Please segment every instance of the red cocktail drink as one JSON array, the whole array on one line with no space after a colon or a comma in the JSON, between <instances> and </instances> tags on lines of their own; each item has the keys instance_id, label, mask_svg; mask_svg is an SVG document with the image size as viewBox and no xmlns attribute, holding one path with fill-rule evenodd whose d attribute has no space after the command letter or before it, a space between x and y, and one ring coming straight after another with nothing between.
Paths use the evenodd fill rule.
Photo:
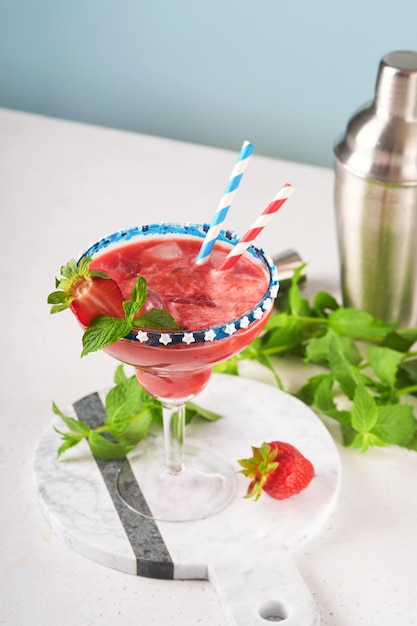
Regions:
<instances>
[{"instance_id":1,"label":"red cocktail drink","mask_svg":"<svg viewBox=\"0 0 417 626\"><path fill-rule=\"evenodd\" d=\"M101 252L90 265L91 269L103 271L119 285L123 295L127 300L139 274L146 278L149 294L146 307L165 308L185 331L180 333L163 333L156 336L145 329L136 329L131 339L123 339L105 348L106 352L117 359L135 367L139 381L148 392L163 400L184 400L199 392L209 380L213 365L238 353L259 335L266 322L272 306L272 299L262 306L262 302L269 288L270 276L268 269L258 256L244 255L230 272L216 271L231 247L224 242L217 243L208 261L201 266L194 263L201 245L201 238L172 233L164 236L141 237ZM251 323L247 314L255 310L260 307Z\"/></svg>"},{"instance_id":2,"label":"red cocktail drink","mask_svg":"<svg viewBox=\"0 0 417 626\"><path fill-rule=\"evenodd\" d=\"M258 336L268 320L278 288L275 267L263 251L251 246L231 270L223 271L217 269L232 247L240 241L231 231L221 231L209 259L201 266L196 263L197 254L209 227L205 225L163 223L141 226L118 232L95 243L80 258L91 258L89 269L106 273L118 285L124 298L128 297L140 274L146 281L148 297L138 316L150 309L167 310L179 327L161 329L136 327L125 337L103 348L111 356L134 367L139 381L146 390L162 402L164 422L164 446L148 445L129 459L120 471L118 482L119 494L126 504L142 515L165 521L185 521L206 517L226 506L234 495L235 485L234 472L227 462L203 448L184 445L185 402L202 390L209 380L214 365L237 354ZM131 500L132 471L137 478L145 498L145 505Z\"/></svg>"}]
</instances>

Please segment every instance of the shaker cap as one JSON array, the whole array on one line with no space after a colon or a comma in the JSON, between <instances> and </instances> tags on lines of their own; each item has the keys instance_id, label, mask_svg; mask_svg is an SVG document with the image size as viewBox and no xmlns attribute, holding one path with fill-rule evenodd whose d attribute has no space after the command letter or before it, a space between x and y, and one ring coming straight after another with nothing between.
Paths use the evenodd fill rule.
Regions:
<instances>
[{"instance_id":1,"label":"shaker cap","mask_svg":"<svg viewBox=\"0 0 417 626\"><path fill-rule=\"evenodd\" d=\"M381 58L376 81L374 101L360 109L349 121L345 135L335 146L335 156L345 167L358 176L395 184L417 184L417 51L392 51Z\"/></svg>"},{"instance_id":2,"label":"shaker cap","mask_svg":"<svg viewBox=\"0 0 417 626\"><path fill-rule=\"evenodd\" d=\"M380 62L380 67L377 78L375 93L375 104L378 114L404 119L411 122L417 122L417 52L409 51L395 51L385 55Z\"/></svg>"}]
</instances>

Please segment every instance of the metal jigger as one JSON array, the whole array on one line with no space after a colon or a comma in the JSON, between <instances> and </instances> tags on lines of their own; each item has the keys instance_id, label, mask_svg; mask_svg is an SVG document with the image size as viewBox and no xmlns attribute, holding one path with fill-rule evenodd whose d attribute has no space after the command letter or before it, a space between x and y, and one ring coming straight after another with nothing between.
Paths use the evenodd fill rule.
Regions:
<instances>
[{"instance_id":1,"label":"metal jigger","mask_svg":"<svg viewBox=\"0 0 417 626\"><path fill-rule=\"evenodd\" d=\"M292 249L288 249L273 256L273 261L277 269L279 284L279 289L278 296L287 291L291 285L292 278L294 271L304 264L302 259L296 251ZM304 266L300 274L300 278L299 283L301 287L306 280L306 269Z\"/></svg>"}]
</instances>

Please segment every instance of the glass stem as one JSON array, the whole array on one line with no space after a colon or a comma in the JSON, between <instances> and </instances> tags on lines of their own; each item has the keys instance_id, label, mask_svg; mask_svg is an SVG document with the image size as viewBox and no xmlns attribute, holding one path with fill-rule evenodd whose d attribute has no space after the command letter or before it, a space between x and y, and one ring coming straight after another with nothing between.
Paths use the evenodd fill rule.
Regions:
<instances>
[{"instance_id":1,"label":"glass stem","mask_svg":"<svg viewBox=\"0 0 417 626\"><path fill-rule=\"evenodd\" d=\"M166 471L170 474L178 474L182 472L184 468L184 443L185 421L185 404L175 405L170 405L162 403L163 413L163 422L165 449L165 463Z\"/></svg>"}]
</instances>

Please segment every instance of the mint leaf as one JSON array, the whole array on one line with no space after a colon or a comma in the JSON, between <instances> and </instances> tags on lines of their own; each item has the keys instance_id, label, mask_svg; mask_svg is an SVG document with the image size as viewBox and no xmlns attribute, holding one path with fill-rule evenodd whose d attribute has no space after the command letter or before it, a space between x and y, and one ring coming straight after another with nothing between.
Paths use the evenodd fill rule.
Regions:
<instances>
[{"instance_id":1,"label":"mint leaf","mask_svg":"<svg viewBox=\"0 0 417 626\"><path fill-rule=\"evenodd\" d=\"M413 327L394 331L388 334L385 338L382 345L389 347L395 350L403 352L407 352L417 341L417 327Z\"/></svg>"},{"instance_id":2,"label":"mint leaf","mask_svg":"<svg viewBox=\"0 0 417 626\"><path fill-rule=\"evenodd\" d=\"M351 447L354 441L358 434L352 427L350 423L350 412L349 417L347 421L341 422L340 426L343 440L343 445L347 447Z\"/></svg>"},{"instance_id":3,"label":"mint leaf","mask_svg":"<svg viewBox=\"0 0 417 626\"><path fill-rule=\"evenodd\" d=\"M324 335L314 339L307 345L305 361L324 365L328 365L330 360L330 352L333 334L332 332L328 332ZM351 363L357 365L361 360L361 354L351 339L347 337L338 337L338 346L346 359Z\"/></svg>"},{"instance_id":4,"label":"mint leaf","mask_svg":"<svg viewBox=\"0 0 417 626\"><path fill-rule=\"evenodd\" d=\"M160 403L146 392L139 384L135 376L128 377L122 376L119 367L115 377L121 382L107 392L105 403L107 415L106 424L119 442L124 444L135 445L148 435L152 422L161 423L162 409Z\"/></svg>"},{"instance_id":5,"label":"mint leaf","mask_svg":"<svg viewBox=\"0 0 417 626\"><path fill-rule=\"evenodd\" d=\"M131 300L127 300L122 303L123 309L125 313L125 320L129 321L131 328L133 325L134 319L136 315L140 310L144 304Z\"/></svg>"},{"instance_id":6,"label":"mint leaf","mask_svg":"<svg viewBox=\"0 0 417 626\"><path fill-rule=\"evenodd\" d=\"M310 313L310 308L309 304L307 300L302 298L300 288L298 284L303 270L307 264L303 264L294 271L288 296L290 309L292 315L300 316L309 315Z\"/></svg>"},{"instance_id":7,"label":"mint leaf","mask_svg":"<svg viewBox=\"0 0 417 626\"><path fill-rule=\"evenodd\" d=\"M397 377L398 387L401 392L403 388L417 385L417 359L413 358L402 362L399 366L399 368ZM415 389L413 393L417 393L417 389Z\"/></svg>"},{"instance_id":8,"label":"mint leaf","mask_svg":"<svg viewBox=\"0 0 417 626\"><path fill-rule=\"evenodd\" d=\"M359 448L362 452L366 452L370 447L375 446L384 447L386 444L376 434L367 432L357 434L349 444L349 447L355 448Z\"/></svg>"},{"instance_id":9,"label":"mint leaf","mask_svg":"<svg viewBox=\"0 0 417 626\"><path fill-rule=\"evenodd\" d=\"M187 401L186 408L190 413L192 412L196 415L198 415L207 420L211 422L218 421L221 417L221 415L212 411L210 411L198 405L191 401Z\"/></svg>"},{"instance_id":10,"label":"mint leaf","mask_svg":"<svg viewBox=\"0 0 417 626\"><path fill-rule=\"evenodd\" d=\"M164 330L164 329L175 330L180 329L180 326L175 321L173 317L164 309L155 309L155 308L135 318L134 322L134 326L138 326L142 328Z\"/></svg>"},{"instance_id":11,"label":"mint leaf","mask_svg":"<svg viewBox=\"0 0 417 626\"><path fill-rule=\"evenodd\" d=\"M139 304L143 306L145 302L148 295L148 290L146 280L142 276L138 275L138 277L130 297L130 300Z\"/></svg>"},{"instance_id":12,"label":"mint leaf","mask_svg":"<svg viewBox=\"0 0 417 626\"><path fill-rule=\"evenodd\" d=\"M351 413L351 422L354 429L360 433L368 433L373 429L377 422L378 418L378 409L374 399L363 383L358 383L354 396L354 401Z\"/></svg>"},{"instance_id":13,"label":"mint leaf","mask_svg":"<svg viewBox=\"0 0 417 626\"><path fill-rule=\"evenodd\" d=\"M115 371L114 377L114 381L116 385L119 385L125 383L128 379L128 378L125 373L123 364L119 364L121 365L118 365Z\"/></svg>"},{"instance_id":14,"label":"mint leaf","mask_svg":"<svg viewBox=\"0 0 417 626\"><path fill-rule=\"evenodd\" d=\"M326 413L329 411L333 411L337 409L336 405L333 399L332 389L333 387L334 381L331 375L327 375L321 379L315 391L314 396L314 406L320 411Z\"/></svg>"},{"instance_id":15,"label":"mint leaf","mask_svg":"<svg viewBox=\"0 0 417 626\"><path fill-rule=\"evenodd\" d=\"M325 317L328 310L333 311L338 309L339 305L332 295L326 292L319 292L314 296L313 307L315 312L317 316Z\"/></svg>"},{"instance_id":16,"label":"mint leaf","mask_svg":"<svg viewBox=\"0 0 417 626\"><path fill-rule=\"evenodd\" d=\"M82 340L83 349L81 356L84 356L91 352L97 351L119 340L128 335L132 328L131 323L127 320L119 318L115 318L104 315L99 315L91 321L90 326L87 327L83 335Z\"/></svg>"},{"instance_id":17,"label":"mint leaf","mask_svg":"<svg viewBox=\"0 0 417 626\"><path fill-rule=\"evenodd\" d=\"M138 383L135 377L132 377L110 389L106 396L105 403L105 407L107 415L106 424L111 425L115 432L122 430L128 420L133 416L142 411L146 403L146 399L148 396Z\"/></svg>"},{"instance_id":18,"label":"mint leaf","mask_svg":"<svg viewBox=\"0 0 417 626\"><path fill-rule=\"evenodd\" d=\"M149 429L152 422L161 423L162 410L160 402L148 394L137 381L136 375L126 379L120 384L110 389L106 396L105 406L107 414L106 424L111 427L111 430L118 439L128 439L133 443L133 437L136 437L135 443L137 443L148 434Z\"/></svg>"},{"instance_id":19,"label":"mint leaf","mask_svg":"<svg viewBox=\"0 0 417 626\"><path fill-rule=\"evenodd\" d=\"M417 452L417 433L416 431L414 435L411 439L405 446L407 449L412 450Z\"/></svg>"},{"instance_id":20,"label":"mint leaf","mask_svg":"<svg viewBox=\"0 0 417 626\"><path fill-rule=\"evenodd\" d=\"M285 314L281 314L274 325L270 326L268 332L262 339L262 352L272 354L284 354L293 350L300 342L300 334L302 326L300 321Z\"/></svg>"},{"instance_id":21,"label":"mint leaf","mask_svg":"<svg viewBox=\"0 0 417 626\"><path fill-rule=\"evenodd\" d=\"M153 413L149 408L146 408L136 415L132 416L124 426L122 430L117 433L117 438L120 443L134 447L143 439L148 436L151 425L155 421Z\"/></svg>"},{"instance_id":22,"label":"mint leaf","mask_svg":"<svg viewBox=\"0 0 417 626\"><path fill-rule=\"evenodd\" d=\"M315 410L328 416L334 419L343 425L350 425L351 421L351 416L349 411L345 410L339 410L335 404L333 394L334 380L332 374L321 374L314 377L310 378L307 384L303 389L304 394L308 393L310 396L310 400L309 404L313 406ZM296 397L301 397L298 393Z\"/></svg>"},{"instance_id":23,"label":"mint leaf","mask_svg":"<svg viewBox=\"0 0 417 626\"><path fill-rule=\"evenodd\" d=\"M308 380L298 391L294 393L294 396L298 398L306 404L310 406L314 403L314 399L316 392L322 381L332 376L327 373L323 373L310 377Z\"/></svg>"},{"instance_id":24,"label":"mint leaf","mask_svg":"<svg viewBox=\"0 0 417 626\"><path fill-rule=\"evenodd\" d=\"M104 461L117 460L124 458L128 452L134 448L134 445L126 445L116 442L110 441L102 435L94 431L91 431L88 437L88 439L92 453L97 458Z\"/></svg>"},{"instance_id":25,"label":"mint leaf","mask_svg":"<svg viewBox=\"0 0 417 626\"><path fill-rule=\"evenodd\" d=\"M88 425L74 418L67 416L59 409L55 403L52 403L52 409L54 414L60 417L68 428L70 432L63 432L54 426L54 430L60 435L63 441L57 452L57 458L59 458L64 452L78 444L89 435L90 429Z\"/></svg>"},{"instance_id":26,"label":"mint leaf","mask_svg":"<svg viewBox=\"0 0 417 626\"><path fill-rule=\"evenodd\" d=\"M392 389L395 387L398 368L400 364L404 359L404 354L401 353L386 347L375 347L373 346L368 349L367 354L369 362L378 378L385 383Z\"/></svg>"},{"instance_id":27,"label":"mint leaf","mask_svg":"<svg viewBox=\"0 0 417 626\"><path fill-rule=\"evenodd\" d=\"M266 325L266 331L272 330L278 327L285 327L292 318L289 313L283 312L278 312L270 317Z\"/></svg>"},{"instance_id":28,"label":"mint leaf","mask_svg":"<svg viewBox=\"0 0 417 626\"><path fill-rule=\"evenodd\" d=\"M378 416L377 421L371 432L376 435L387 444L395 444L401 446L406 446L411 441L417 430L417 423L413 414L413 407L408 404L396 404L390 404L378 407Z\"/></svg>"},{"instance_id":29,"label":"mint leaf","mask_svg":"<svg viewBox=\"0 0 417 626\"><path fill-rule=\"evenodd\" d=\"M80 443L80 441L84 439L84 436L81 434L73 432L62 432L56 428L53 429L62 436L63 442L58 449L57 454L57 458L60 458L64 452Z\"/></svg>"},{"instance_id":30,"label":"mint leaf","mask_svg":"<svg viewBox=\"0 0 417 626\"><path fill-rule=\"evenodd\" d=\"M363 382L364 378L359 371L345 356L342 344L339 337L333 333L331 333L329 345L329 365L333 375L338 382L342 390L347 397L352 400L355 394L356 388L359 383Z\"/></svg>"},{"instance_id":31,"label":"mint leaf","mask_svg":"<svg viewBox=\"0 0 417 626\"><path fill-rule=\"evenodd\" d=\"M332 332L327 332L326 334L311 341L306 348L306 362L311 362L328 366L330 362L330 353L334 336ZM337 344L342 354L350 364L356 365L360 363L362 357L358 349L350 338L346 337L337 337Z\"/></svg>"},{"instance_id":32,"label":"mint leaf","mask_svg":"<svg viewBox=\"0 0 417 626\"><path fill-rule=\"evenodd\" d=\"M141 276L139 274L138 277L128 300L123 302L123 307L125 314L126 319L130 322L133 328L134 316L140 311L145 303L147 297L148 291L145 279Z\"/></svg>"},{"instance_id":33,"label":"mint leaf","mask_svg":"<svg viewBox=\"0 0 417 626\"><path fill-rule=\"evenodd\" d=\"M340 423L342 427L342 431L348 427L353 435L352 440L356 433L351 426L351 413L347 410L331 409L324 411L326 415L334 419ZM343 434L345 440L346 436L346 429Z\"/></svg>"},{"instance_id":34,"label":"mint leaf","mask_svg":"<svg viewBox=\"0 0 417 626\"><path fill-rule=\"evenodd\" d=\"M64 422L69 429L74 433L84 436L88 433L90 429L87 425L75 418L70 417L63 414L54 402L52 406L53 413L59 416Z\"/></svg>"},{"instance_id":35,"label":"mint leaf","mask_svg":"<svg viewBox=\"0 0 417 626\"><path fill-rule=\"evenodd\" d=\"M364 311L352 308L340 308L330 314L328 320L329 325L337 334L350 337L368 340L382 340L397 326L394 324L386 323L376 319L370 314Z\"/></svg>"}]
</instances>

